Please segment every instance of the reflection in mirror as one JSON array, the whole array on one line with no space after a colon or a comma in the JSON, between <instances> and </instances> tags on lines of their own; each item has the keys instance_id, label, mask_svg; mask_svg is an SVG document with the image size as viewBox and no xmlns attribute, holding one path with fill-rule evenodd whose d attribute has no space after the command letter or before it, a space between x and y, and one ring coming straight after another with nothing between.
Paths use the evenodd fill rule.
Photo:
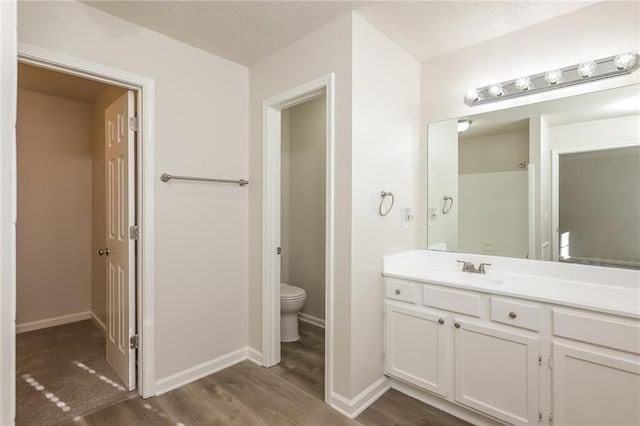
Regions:
<instances>
[{"instance_id":1,"label":"reflection in mirror","mask_svg":"<svg viewBox=\"0 0 640 426\"><path fill-rule=\"evenodd\" d=\"M640 269L640 84L429 124L428 131L428 236L429 249L589 264ZM466 131L460 132L459 121L471 121Z\"/></svg>"}]
</instances>

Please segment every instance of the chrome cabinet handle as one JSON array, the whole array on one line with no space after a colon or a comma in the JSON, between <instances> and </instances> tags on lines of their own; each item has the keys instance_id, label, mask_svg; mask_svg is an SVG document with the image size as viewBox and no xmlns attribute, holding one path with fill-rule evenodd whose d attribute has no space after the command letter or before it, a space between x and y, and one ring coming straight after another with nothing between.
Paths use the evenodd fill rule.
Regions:
<instances>
[{"instance_id":1,"label":"chrome cabinet handle","mask_svg":"<svg viewBox=\"0 0 640 426\"><path fill-rule=\"evenodd\" d=\"M438 323L442 325L442 323L443 325L445 321L442 319L438 319Z\"/></svg>"},{"instance_id":2,"label":"chrome cabinet handle","mask_svg":"<svg viewBox=\"0 0 640 426\"><path fill-rule=\"evenodd\" d=\"M400 295L401 293L400 289L395 289L395 293L396 295Z\"/></svg>"},{"instance_id":3,"label":"chrome cabinet handle","mask_svg":"<svg viewBox=\"0 0 640 426\"><path fill-rule=\"evenodd\" d=\"M457 323L454 323L455 328L460 328L460 324L456 322Z\"/></svg>"},{"instance_id":4,"label":"chrome cabinet handle","mask_svg":"<svg viewBox=\"0 0 640 426\"><path fill-rule=\"evenodd\" d=\"M99 249L98 252L99 256L107 255L108 256L110 255L110 251L109 248L104 248L106 249Z\"/></svg>"},{"instance_id":5,"label":"chrome cabinet handle","mask_svg":"<svg viewBox=\"0 0 640 426\"><path fill-rule=\"evenodd\" d=\"M518 316L517 315L515 312L511 312L508 314L510 318L514 319Z\"/></svg>"}]
</instances>

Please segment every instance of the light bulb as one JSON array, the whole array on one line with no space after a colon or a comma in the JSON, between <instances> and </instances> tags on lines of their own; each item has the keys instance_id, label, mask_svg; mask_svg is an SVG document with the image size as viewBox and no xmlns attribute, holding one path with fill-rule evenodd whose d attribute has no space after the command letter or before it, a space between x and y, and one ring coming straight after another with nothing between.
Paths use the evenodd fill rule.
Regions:
<instances>
[{"instance_id":1,"label":"light bulb","mask_svg":"<svg viewBox=\"0 0 640 426\"><path fill-rule=\"evenodd\" d=\"M595 71L597 66L596 62L592 61L582 63L578 65L577 70L578 74L583 78L587 78L592 76L593 75Z\"/></svg>"},{"instance_id":2,"label":"light bulb","mask_svg":"<svg viewBox=\"0 0 640 426\"><path fill-rule=\"evenodd\" d=\"M488 90L489 94L494 97L499 97L504 95L505 93L503 86L499 83L490 86Z\"/></svg>"},{"instance_id":3,"label":"light bulb","mask_svg":"<svg viewBox=\"0 0 640 426\"><path fill-rule=\"evenodd\" d=\"M530 78L528 77L521 77L516 80L514 84L517 89L521 91L527 91L534 87L533 86L533 85Z\"/></svg>"},{"instance_id":4,"label":"light bulb","mask_svg":"<svg viewBox=\"0 0 640 426\"><path fill-rule=\"evenodd\" d=\"M459 120L457 124L457 132L460 133L464 132L469 129L470 126L472 122L471 120Z\"/></svg>"},{"instance_id":5,"label":"light bulb","mask_svg":"<svg viewBox=\"0 0 640 426\"><path fill-rule=\"evenodd\" d=\"M561 80L562 76L562 71L559 69L555 69L557 70L552 70L547 72L544 77L547 82L552 85L556 84Z\"/></svg>"},{"instance_id":6,"label":"light bulb","mask_svg":"<svg viewBox=\"0 0 640 426\"><path fill-rule=\"evenodd\" d=\"M624 70L632 68L636 62L636 54L629 52L628 52L617 55L614 61L616 68L620 70Z\"/></svg>"},{"instance_id":7,"label":"light bulb","mask_svg":"<svg viewBox=\"0 0 640 426\"><path fill-rule=\"evenodd\" d=\"M481 97L477 89L471 89L466 93L465 98L466 100L471 103L471 102L475 102L481 99Z\"/></svg>"}]
</instances>

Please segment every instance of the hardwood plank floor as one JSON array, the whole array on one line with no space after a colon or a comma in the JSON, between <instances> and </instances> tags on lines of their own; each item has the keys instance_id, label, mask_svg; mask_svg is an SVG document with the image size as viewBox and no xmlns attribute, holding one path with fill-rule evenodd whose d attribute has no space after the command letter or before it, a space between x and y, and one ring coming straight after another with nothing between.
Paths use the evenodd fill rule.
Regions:
<instances>
[{"instance_id":1,"label":"hardwood plank floor","mask_svg":"<svg viewBox=\"0 0 640 426\"><path fill-rule=\"evenodd\" d=\"M282 344L282 364L267 369L245 361L165 394L146 400L136 397L64 423L69 426L139 425L171 425L175 426L216 425L242 426L247 425L269 426L292 425L319 426L347 426L351 425L378 426L387 425L461 426L467 423L394 390L389 391L353 421L324 404L324 329L300 322L301 341Z\"/></svg>"}]
</instances>

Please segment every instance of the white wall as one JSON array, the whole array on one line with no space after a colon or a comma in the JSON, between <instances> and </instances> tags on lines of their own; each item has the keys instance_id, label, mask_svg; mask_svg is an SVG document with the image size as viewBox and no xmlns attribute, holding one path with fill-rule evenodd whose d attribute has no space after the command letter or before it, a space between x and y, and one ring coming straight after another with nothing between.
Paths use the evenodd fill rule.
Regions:
<instances>
[{"instance_id":1,"label":"white wall","mask_svg":"<svg viewBox=\"0 0 640 426\"><path fill-rule=\"evenodd\" d=\"M640 115L631 115L621 117L550 126L550 150L558 150L599 146L604 147L614 145L638 143L640 140Z\"/></svg>"},{"instance_id":2,"label":"white wall","mask_svg":"<svg viewBox=\"0 0 640 426\"><path fill-rule=\"evenodd\" d=\"M417 192L420 66L417 61L357 14L353 16L353 56L352 219L351 342L351 397L357 395L383 375L383 282L380 273L381 257L386 254L413 248L417 242L413 222L407 230L402 228L402 208L416 208ZM388 216L380 217L378 213L381 190L393 192L396 198L394 207Z\"/></svg>"},{"instance_id":3,"label":"white wall","mask_svg":"<svg viewBox=\"0 0 640 426\"><path fill-rule=\"evenodd\" d=\"M252 67L250 73L250 184L249 188L250 204L250 294L249 298L250 326L250 345L258 351L262 351L262 221L263 161L262 104L265 99L331 73L335 74L335 137L336 145L334 155L335 168L334 177L336 183L334 204L335 212L335 236L334 269L335 292L334 319L337 325L334 338L334 350L335 356L333 368L334 390L343 395L350 395L350 329L351 241L351 103L352 95L351 56L352 48L351 39L352 19L351 14L345 14L287 47L263 59Z\"/></svg>"},{"instance_id":4,"label":"white wall","mask_svg":"<svg viewBox=\"0 0 640 426\"><path fill-rule=\"evenodd\" d=\"M472 88L572 64L587 60L602 58L626 51L640 52L640 5L636 2L601 2L578 10L502 36L422 62L421 91L421 122L422 126L421 149L422 168L420 183L424 187L419 193L424 193L426 189L426 124L432 122L491 111L615 87L627 85L638 81L638 73L513 99L491 103L480 106L468 107L463 101L466 91ZM426 198L422 197L421 210L416 216L421 222L422 229L426 229ZM421 247L427 246L423 239Z\"/></svg>"},{"instance_id":5,"label":"white wall","mask_svg":"<svg viewBox=\"0 0 640 426\"><path fill-rule=\"evenodd\" d=\"M248 69L82 4L74 2L21 2L19 6L19 41L79 58L146 76L155 79L156 100L155 143L155 169L158 175L164 172L187 175L244 178L248 175ZM248 333L248 231L248 190L237 186L187 182L161 183L157 180L155 198L155 297L156 380L245 347Z\"/></svg>"},{"instance_id":6,"label":"white wall","mask_svg":"<svg viewBox=\"0 0 640 426\"><path fill-rule=\"evenodd\" d=\"M17 148L17 194L18 198L17 221L17 325L69 315L85 313L91 310L91 239L92 151L93 111L91 103L20 89L18 93Z\"/></svg>"},{"instance_id":7,"label":"white wall","mask_svg":"<svg viewBox=\"0 0 640 426\"><path fill-rule=\"evenodd\" d=\"M457 128L457 120L448 120L430 124L428 130L428 150L425 154L427 158L427 179L429 183L427 193L428 205L432 210L428 212L428 227L427 232L428 246L442 247L443 243L448 251L457 251L458 243L458 216L460 201L458 192L459 186L458 178L459 172L459 148ZM453 198L453 203L447 213L443 213L445 195Z\"/></svg>"},{"instance_id":8,"label":"white wall","mask_svg":"<svg viewBox=\"0 0 640 426\"><path fill-rule=\"evenodd\" d=\"M302 312L322 320L325 318L325 227L326 209L325 205L326 135L326 95L322 96L288 109L282 122L288 129L282 128L283 140L283 156L281 178L284 191L281 195L281 213L282 223L281 234L286 238L281 238L282 254L282 282L306 289L307 297Z\"/></svg>"},{"instance_id":9,"label":"white wall","mask_svg":"<svg viewBox=\"0 0 640 426\"><path fill-rule=\"evenodd\" d=\"M17 86L17 49L16 12L17 6L15 1L2 1L0 7L0 86L0 255L0 325L0 424L7 425L13 422L15 411L15 344L9 343L15 341L15 287L7 284L15 281L15 258L13 249L15 242L15 204L10 201L15 199L15 165L11 159L14 158Z\"/></svg>"}]
</instances>

